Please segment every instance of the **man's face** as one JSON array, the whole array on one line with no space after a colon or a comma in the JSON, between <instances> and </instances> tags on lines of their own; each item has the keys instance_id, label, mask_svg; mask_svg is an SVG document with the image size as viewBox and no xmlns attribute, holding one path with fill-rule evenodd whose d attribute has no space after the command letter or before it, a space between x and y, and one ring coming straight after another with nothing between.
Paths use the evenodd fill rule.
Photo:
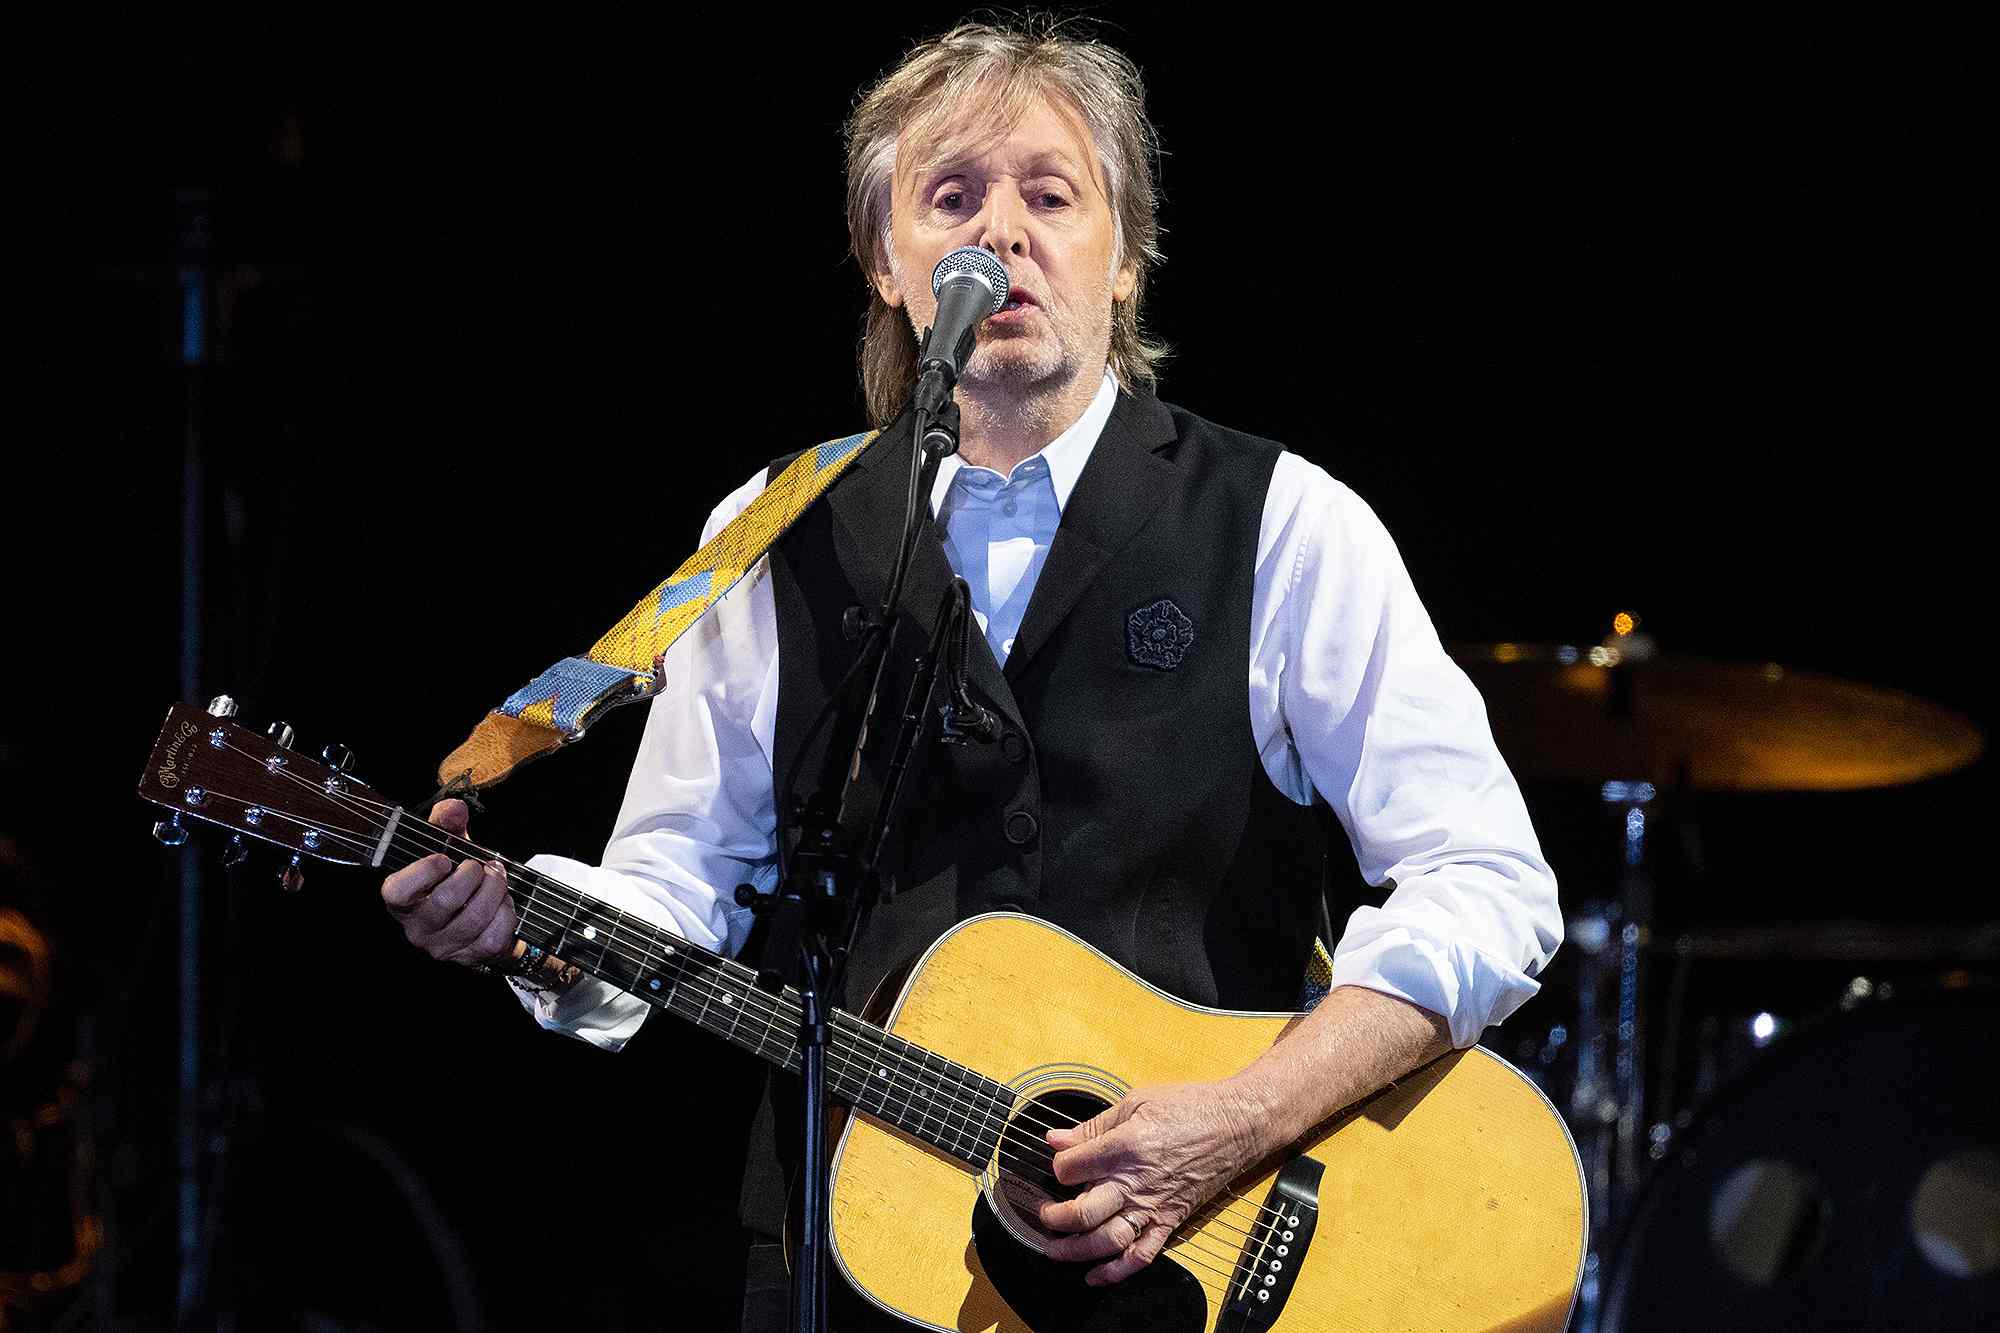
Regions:
<instances>
[{"instance_id":1,"label":"man's face","mask_svg":"<svg viewBox=\"0 0 2000 1333\"><path fill-rule=\"evenodd\" d=\"M1002 140L976 145L964 159L925 165L900 141L891 205L889 271L875 276L876 287L888 305L905 308L918 334L934 320L936 303L929 280L937 261L958 246L979 246L999 257L1011 277L1010 307L982 323L962 379L1022 391L1087 374L1094 383L1108 353L1114 301L1130 297L1137 277L1129 264L1112 273L1115 225L1094 149L1082 121L1061 102L1041 101Z\"/></svg>"}]
</instances>

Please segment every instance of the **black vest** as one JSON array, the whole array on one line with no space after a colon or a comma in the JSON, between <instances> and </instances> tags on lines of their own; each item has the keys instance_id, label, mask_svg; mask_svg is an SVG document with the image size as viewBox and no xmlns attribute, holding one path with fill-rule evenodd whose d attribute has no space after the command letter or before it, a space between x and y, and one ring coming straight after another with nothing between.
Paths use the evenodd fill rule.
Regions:
<instances>
[{"instance_id":1,"label":"black vest","mask_svg":"<svg viewBox=\"0 0 2000 1333\"><path fill-rule=\"evenodd\" d=\"M1122 393L1069 498L1003 674L975 625L969 656L972 692L1003 720L998 743L923 747L911 769L884 862L895 892L878 905L847 970L846 995L863 1003L881 978L957 922L990 910L1023 910L1065 927L1165 991L1205 1005L1254 1010L1294 1009L1318 923L1327 831L1324 810L1295 805L1268 780L1251 734L1247 679L1254 565L1264 505L1280 446L1222 428L1151 398ZM769 553L781 661L773 765L779 777L798 762L802 794L811 790L825 746L824 728L807 748L807 731L854 656L841 624L848 607L878 607L903 522L912 424L907 415L880 438ZM903 595L899 639L863 774L879 781L908 683L908 660L927 639L952 572L935 525L917 550Z\"/></svg>"}]
</instances>

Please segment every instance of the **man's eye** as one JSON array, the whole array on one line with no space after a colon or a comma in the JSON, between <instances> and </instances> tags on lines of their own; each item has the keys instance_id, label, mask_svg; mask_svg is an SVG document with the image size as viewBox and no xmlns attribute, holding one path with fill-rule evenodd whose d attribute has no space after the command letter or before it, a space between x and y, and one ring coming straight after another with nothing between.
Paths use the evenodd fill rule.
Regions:
<instances>
[{"instance_id":1,"label":"man's eye","mask_svg":"<svg viewBox=\"0 0 2000 1333\"><path fill-rule=\"evenodd\" d=\"M963 205L964 197L963 192L953 191L940 196L937 200L935 206L948 211L956 211Z\"/></svg>"},{"instance_id":2,"label":"man's eye","mask_svg":"<svg viewBox=\"0 0 2000 1333\"><path fill-rule=\"evenodd\" d=\"M1067 200L1062 196L1053 192L1044 192L1040 197L1040 201L1045 207L1058 208L1067 206Z\"/></svg>"}]
</instances>

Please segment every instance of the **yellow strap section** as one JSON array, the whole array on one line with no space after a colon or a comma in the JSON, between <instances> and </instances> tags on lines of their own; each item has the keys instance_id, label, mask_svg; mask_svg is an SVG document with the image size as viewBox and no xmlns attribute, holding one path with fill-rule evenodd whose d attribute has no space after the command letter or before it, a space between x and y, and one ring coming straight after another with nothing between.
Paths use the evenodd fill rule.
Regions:
<instances>
[{"instance_id":1,"label":"yellow strap section","mask_svg":"<svg viewBox=\"0 0 2000 1333\"><path fill-rule=\"evenodd\" d=\"M566 744L608 708L652 697L661 688L660 664L668 647L749 571L790 526L880 435L876 430L809 448L784 469L748 506L605 633L586 655L589 661L629 673L624 679L611 680L580 712L577 727L568 730L557 724L555 693L521 707L515 716L495 709L438 767L441 786L484 788L504 779L518 764Z\"/></svg>"},{"instance_id":2,"label":"yellow strap section","mask_svg":"<svg viewBox=\"0 0 2000 1333\"><path fill-rule=\"evenodd\" d=\"M587 655L593 660L637 672L650 672L670 644L754 565L799 516L880 433L870 431L860 444L830 466L818 467L815 450L809 450L780 473L748 506L600 638ZM663 590L705 572L712 572L712 591L660 613L659 600Z\"/></svg>"},{"instance_id":3,"label":"yellow strap section","mask_svg":"<svg viewBox=\"0 0 2000 1333\"><path fill-rule=\"evenodd\" d=\"M1308 961L1308 967L1305 980L1308 987L1318 991L1324 991L1332 988L1333 962L1325 942L1316 936L1312 956Z\"/></svg>"}]
</instances>

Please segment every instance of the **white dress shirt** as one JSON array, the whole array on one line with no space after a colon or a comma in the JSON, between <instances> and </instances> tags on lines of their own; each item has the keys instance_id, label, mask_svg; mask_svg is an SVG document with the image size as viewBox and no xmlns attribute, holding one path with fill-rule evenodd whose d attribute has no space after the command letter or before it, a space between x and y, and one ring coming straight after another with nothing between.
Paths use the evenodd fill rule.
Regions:
<instances>
[{"instance_id":1,"label":"white dress shirt","mask_svg":"<svg viewBox=\"0 0 2000 1333\"><path fill-rule=\"evenodd\" d=\"M1303 805L1322 793L1346 829L1367 882L1391 889L1382 905L1357 908L1334 948L1333 985L1358 985L1399 997L1446 1017L1456 1046L1469 1046L1539 989L1535 979L1563 938L1556 891L1514 779L1495 748L1480 695L1442 647L1390 537L1366 503L1320 468L1286 452L1277 460L1260 523L1247 673L1251 727L1266 773L1282 793ZM777 625L768 567L762 560L666 654L666 685L653 703L617 822L599 867L548 855L530 866L710 949L733 955L747 938L752 918L732 897L739 882L768 892L777 882L772 760L778 681ZM1108 372L1090 407L1073 426L1006 477L947 458L930 497L952 566L969 583L976 620L1004 664L1068 497L1114 407L1118 387ZM650 1009L641 999L589 978L562 994L515 988L541 1023L610 1050L623 1045ZM705 543L765 487L762 471L714 509L702 536Z\"/></svg>"}]
</instances>

